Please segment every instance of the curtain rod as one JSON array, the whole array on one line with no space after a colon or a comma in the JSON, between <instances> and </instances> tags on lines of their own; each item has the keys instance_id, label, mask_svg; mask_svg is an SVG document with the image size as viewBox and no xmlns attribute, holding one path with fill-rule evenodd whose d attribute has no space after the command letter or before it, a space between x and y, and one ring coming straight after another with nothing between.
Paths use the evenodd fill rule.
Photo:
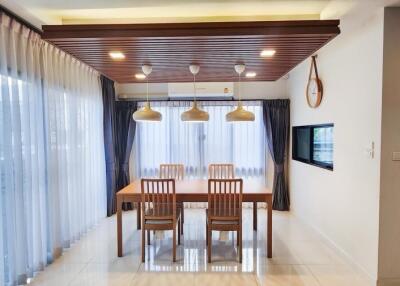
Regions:
<instances>
[{"instance_id":1,"label":"curtain rod","mask_svg":"<svg viewBox=\"0 0 400 286\"><path fill-rule=\"evenodd\" d=\"M183 98L181 99L171 99L167 98L169 99L149 99L150 102L160 102L167 101L165 102L172 101L191 102L194 100L192 99ZM200 102L203 101L217 101L215 102L224 101L230 101L235 102L233 101L238 101L238 99L230 98L221 99L211 98L206 98L202 99L198 99L196 100ZM115 101L128 102L137 102L146 101L146 99L144 98L139 98L135 99L129 98L120 98ZM274 99L243 99L240 101L257 101L272 100L276 100Z\"/></svg>"},{"instance_id":2,"label":"curtain rod","mask_svg":"<svg viewBox=\"0 0 400 286\"><path fill-rule=\"evenodd\" d=\"M5 7L1 5L0 6L0 11L4 12L6 15L14 19L19 22L23 25L27 27L40 35L42 35L43 31L33 25L12 11Z\"/></svg>"}]
</instances>

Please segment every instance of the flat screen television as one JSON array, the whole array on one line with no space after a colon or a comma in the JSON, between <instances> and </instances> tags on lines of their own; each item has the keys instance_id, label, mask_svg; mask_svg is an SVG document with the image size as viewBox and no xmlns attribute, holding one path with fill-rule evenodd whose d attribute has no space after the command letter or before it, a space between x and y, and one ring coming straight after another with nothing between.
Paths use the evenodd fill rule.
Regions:
<instances>
[{"instance_id":1,"label":"flat screen television","mask_svg":"<svg viewBox=\"0 0 400 286\"><path fill-rule=\"evenodd\" d=\"M298 161L331 170L333 170L333 134L334 124L321 124L319 125L294 126L292 132L292 158Z\"/></svg>"}]
</instances>

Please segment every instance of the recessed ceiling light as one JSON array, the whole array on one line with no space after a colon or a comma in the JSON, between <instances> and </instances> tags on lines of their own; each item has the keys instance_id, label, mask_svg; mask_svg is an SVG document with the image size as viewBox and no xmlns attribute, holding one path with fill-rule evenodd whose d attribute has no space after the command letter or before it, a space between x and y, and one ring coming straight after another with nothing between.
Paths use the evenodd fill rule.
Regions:
<instances>
[{"instance_id":1,"label":"recessed ceiling light","mask_svg":"<svg viewBox=\"0 0 400 286\"><path fill-rule=\"evenodd\" d=\"M256 77L257 74L254 72L247 72L245 76L249 78L253 78Z\"/></svg>"},{"instance_id":2,"label":"recessed ceiling light","mask_svg":"<svg viewBox=\"0 0 400 286\"><path fill-rule=\"evenodd\" d=\"M263 57L270 57L275 56L273 55L277 52L276 51L271 49L269 49L261 51L260 56Z\"/></svg>"},{"instance_id":3,"label":"recessed ceiling light","mask_svg":"<svg viewBox=\"0 0 400 286\"><path fill-rule=\"evenodd\" d=\"M146 76L144 74L140 73L136 74L135 75L136 79L140 79L141 80L146 78Z\"/></svg>"},{"instance_id":4,"label":"recessed ceiling light","mask_svg":"<svg viewBox=\"0 0 400 286\"><path fill-rule=\"evenodd\" d=\"M125 57L125 56L122 52L116 51L111 51L113 52L109 52L109 56L113 59L117 59L116 60L120 59L124 59Z\"/></svg>"}]
</instances>

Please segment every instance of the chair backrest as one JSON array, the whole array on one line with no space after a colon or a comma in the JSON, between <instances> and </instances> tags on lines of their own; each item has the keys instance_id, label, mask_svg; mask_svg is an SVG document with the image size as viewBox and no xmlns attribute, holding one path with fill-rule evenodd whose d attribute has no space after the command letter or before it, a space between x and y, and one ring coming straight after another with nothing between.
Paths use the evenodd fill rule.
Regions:
<instances>
[{"instance_id":1,"label":"chair backrest","mask_svg":"<svg viewBox=\"0 0 400 286\"><path fill-rule=\"evenodd\" d=\"M243 179L208 179L208 210L210 216L216 216L228 219L232 217L241 217L242 202L243 186Z\"/></svg>"},{"instance_id":2,"label":"chair backrest","mask_svg":"<svg viewBox=\"0 0 400 286\"><path fill-rule=\"evenodd\" d=\"M210 164L208 168L209 175L209 179L230 179L235 178L234 169L234 165L232 164Z\"/></svg>"},{"instance_id":3,"label":"chair backrest","mask_svg":"<svg viewBox=\"0 0 400 286\"><path fill-rule=\"evenodd\" d=\"M142 214L143 218L148 219L154 218L161 219L175 219L176 211L176 202L175 183L175 179L141 179L141 186L142 208Z\"/></svg>"},{"instance_id":4,"label":"chair backrest","mask_svg":"<svg viewBox=\"0 0 400 286\"><path fill-rule=\"evenodd\" d=\"M160 168L159 177L164 179L168 179L183 180L184 178L184 165L182 164L160 164Z\"/></svg>"}]
</instances>

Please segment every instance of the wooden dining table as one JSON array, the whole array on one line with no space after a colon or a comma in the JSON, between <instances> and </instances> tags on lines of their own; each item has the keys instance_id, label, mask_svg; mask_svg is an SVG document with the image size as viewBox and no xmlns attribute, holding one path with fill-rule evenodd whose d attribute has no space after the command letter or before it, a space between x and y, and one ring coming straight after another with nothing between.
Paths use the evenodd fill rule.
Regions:
<instances>
[{"instance_id":1,"label":"wooden dining table","mask_svg":"<svg viewBox=\"0 0 400 286\"><path fill-rule=\"evenodd\" d=\"M243 202L253 202L253 229L257 231L257 203L266 203L267 207L267 257L272 259L272 191L260 182L253 180L243 180ZM122 219L123 203L138 203L138 210L140 210L141 200L141 192L140 179L135 181L117 192L117 234L118 254L119 258L123 256ZM195 180L178 180L175 182L176 202L208 202L208 179L197 179ZM137 229L141 229L141 212L137 211Z\"/></svg>"}]
</instances>

